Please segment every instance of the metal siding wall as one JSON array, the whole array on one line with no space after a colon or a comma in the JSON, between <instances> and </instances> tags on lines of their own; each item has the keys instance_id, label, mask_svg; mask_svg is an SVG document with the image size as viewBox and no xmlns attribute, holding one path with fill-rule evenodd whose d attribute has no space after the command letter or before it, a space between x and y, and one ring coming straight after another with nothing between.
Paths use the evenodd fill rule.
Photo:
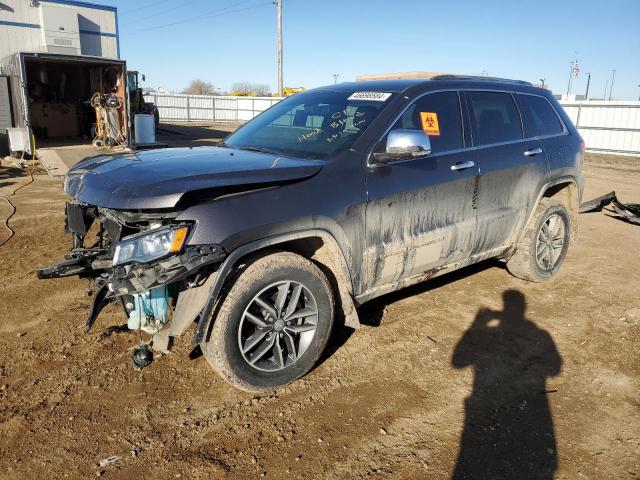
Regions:
<instances>
[{"instance_id":1,"label":"metal siding wall","mask_svg":"<svg viewBox=\"0 0 640 480\"><path fill-rule=\"evenodd\" d=\"M4 76L0 76L0 134L3 130L12 126L11 115L11 107L9 101L9 87L8 78Z\"/></svg>"},{"instance_id":2,"label":"metal siding wall","mask_svg":"<svg viewBox=\"0 0 640 480\"><path fill-rule=\"evenodd\" d=\"M21 51L45 51L42 29L23 26L0 25L0 59L3 59L14 53ZM71 5L54 4L59 7L72 9L78 12L80 28L115 35L117 31L116 26L116 13L112 11ZM3 6L0 10L0 21L13 22L22 24L41 25L40 7L31 7L29 0L0 0ZM82 54L103 56L109 58L118 58L117 43L115 36L94 35L81 33ZM81 18L85 19L84 28Z\"/></svg>"},{"instance_id":3,"label":"metal siding wall","mask_svg":"<svg viewBox=\"0 0 640 480\"><path fill-rule=\"evenodd\" d=\"M18 51L43 51L44 47L42 39L42 34L40 28L32 28L21 26L0 25L0 59L3 59ZM40 19L39 8L31 7L28 1L24 0L2 0L2 3L5 8L0 9L0 21L12 22L24 24L36 25L40 25Z\"/></svg>"},{"instance_id":4,"label":"metal siding wall","mask_svg":"<svg viewBox=\"0 0 640 480\"><path fill-rule=\"evenodd\" d=\"M567 114L576 126L586 145L587 150L605 153L633 155L640 155L640 102L636 101L625 102L615 101L592 101L588 102L565 102L561 103Z\"/></svg>"},{"instance_id":5,"label":"metal siding wall","mask_svg":"<svg viewBox=\"0 0 640 480\"><path fill-rule=\"evenodd\" d=\"M9 89L8 78L4 76L0 76L0 155L3 156L9 154L9 149L7 128L12 127L11 108L9 101Z\"/></svg>"},{"instance_id":6,"label":"metal siding wall","mask_svg":"<svg viewBox=\"0 0 640 480\"><path fill-rule=\"evenodd\" d=\"M217 96L151 93L144 96L146 101L154 102L158 108L161 120L170 121L192 121L205 122L246 121L251 119L282 99L277 97L251 97Z\"/></svg>"}]
</instances>

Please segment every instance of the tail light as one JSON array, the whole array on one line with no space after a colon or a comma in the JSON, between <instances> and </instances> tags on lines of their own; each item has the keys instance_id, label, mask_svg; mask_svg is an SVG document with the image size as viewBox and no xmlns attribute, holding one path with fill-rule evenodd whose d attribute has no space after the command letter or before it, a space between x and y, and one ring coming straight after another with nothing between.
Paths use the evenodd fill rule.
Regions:
<instances>
[{"instance_id":1,"label":"tail light","mask_svg":"<svg viewBox=\"0 0 640 480\"><path fill-rule=\"evenodd\" d=\"M586 145L583 139L581 137L580 142L580 153L584 154L586 149Z\"/></svg>"}]
</instances>

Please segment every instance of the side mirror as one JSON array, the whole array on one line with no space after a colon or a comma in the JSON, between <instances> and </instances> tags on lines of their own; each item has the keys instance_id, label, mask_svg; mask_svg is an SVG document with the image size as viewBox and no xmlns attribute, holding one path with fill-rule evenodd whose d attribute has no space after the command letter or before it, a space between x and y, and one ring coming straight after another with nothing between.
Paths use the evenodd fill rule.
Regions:
<instances>
[{"instance_id":1,"label":"side mirror","mask_svg":"<svg viewBox=\"0 0 640 480\"><path fill-rule=\"evenodd\" d=\"M374 153L374 157L377 162L384 163L395 160L403 160L428 156L431 152L431 147L428 135L421 130L407 129L397 129L389 132L387 138L385 152Z\"/></svg>"},{"instance_id":2,"label":"side mirror","mask_svg":"<svg viewBox=\"0 0 640 480\"><path fill-rule=\"evenodd\" d=\"M145 74L142 74L142 82L145 82L146 80Z\"/></svg>"}]
</instances>

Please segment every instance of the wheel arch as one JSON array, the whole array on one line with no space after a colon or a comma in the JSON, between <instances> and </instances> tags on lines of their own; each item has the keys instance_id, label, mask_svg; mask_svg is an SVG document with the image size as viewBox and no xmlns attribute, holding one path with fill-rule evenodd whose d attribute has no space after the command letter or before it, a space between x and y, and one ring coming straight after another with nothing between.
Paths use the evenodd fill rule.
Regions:
<instances>
[{"instance_id":1,"label":"wheel arch","mask_svg":"<svg viewBox=\"0 0 640 480\"><path fill-rule=\"evenodd\" d=\"M552 198L561 202L569 212L571 233L570 242L573 243L577 235L577 219L579 208L579 191L577 182L573 179L564 179L550 185L545 189L541 198Z\"/></svg>"},{"instance_id":2,"label":"wheel arch","mask_svg":"<svg viewBox=\"0 0 640 480\"><path fill-rule=\"evenodd\" d=\"M579 200L580 192L577 180L570 176L556 178L547 182L543 185L533 206L530 210L525 226L520 234L518 238L518 244L522 239L522 237L531 222L540 203L543 198L551 198L556 199L563 203L569 212L571 227L571 232L570 241L573 243L577 234L577 218L579 206Z\"/></svg>"},{"instance_id":3,"label":"wheel arch","mask_svg":"<svg viewBox=\"0 0 640 480\"><path fill-rule=\"evenodd\" d=\"M336 312L344 321L345 325L355 328L359 327L359 321L353 298L354 294L352 279L344 254L337 241L328 231L320 229L308 229L274 236L254 241L243 245L232 251L213 275L217 276L210 290L209 297L201 313L193 343L197 345L204 339L211 323L213 311L221 293L223 287L231 275L245 258L275 249L283 250L298 254L316 263L327 277L334 291L336 303Z\"/></svg>"}]
</instances>

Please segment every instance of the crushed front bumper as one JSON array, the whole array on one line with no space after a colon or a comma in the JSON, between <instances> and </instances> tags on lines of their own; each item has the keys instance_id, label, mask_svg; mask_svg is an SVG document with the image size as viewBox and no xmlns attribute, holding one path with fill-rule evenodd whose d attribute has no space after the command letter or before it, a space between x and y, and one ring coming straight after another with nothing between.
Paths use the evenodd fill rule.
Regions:
<instances>
[{"instance_id":1,"label":"crushed front bumper","mask_svg":"<svg viewBox=\"0 0 640 480\"><path fill-rule=\"evenodd\" d=\"M98 207L68 202L65 230L73 236L73 247L61 262L51 266L38 269L36 273L39 279L47 279L77 276L91 280L95 285L95 293L92 306L87 319L87 329L90 329L102 309L109 303L119 299L128 315L126 296L142 294L158 287L173 285L178 286L177 290L182 290L198 283L201 277L211 272L227 255L224 249L218 245L192 245L185 247L181 253L146 263L136 263L114 266L112 262L115 245L123 236L165 223L167 219L175 218L175 214L143 214L136 212L125 212L102 209ZM100 223L95 245L89 247L85 246L87 233L96 220Z\"/></svg>"}]
</instances>

